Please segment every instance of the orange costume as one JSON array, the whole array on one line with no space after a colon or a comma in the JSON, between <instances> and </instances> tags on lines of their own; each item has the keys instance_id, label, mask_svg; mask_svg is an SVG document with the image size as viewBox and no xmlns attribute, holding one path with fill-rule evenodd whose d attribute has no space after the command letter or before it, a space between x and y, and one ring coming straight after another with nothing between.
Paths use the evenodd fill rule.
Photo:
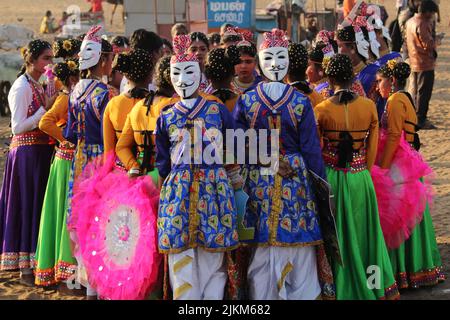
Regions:
<instances>
[{"instance_id":1,"label":"orange costume","mask_svg":"<svg viewBox=\"0 0 450 320\"><path fill-rule=\"evenodd\" d=\"M417 124L417 116L414 107L406 94L401 92L398 92L389 97L386 108L387 134L388 135L383 154L380 161L380 166L383 168L390 168L392 160L399 145L402 132L405 131L405 138L410 143L414 142L415 125Z\"/></svg>"},{"instance_id":2,"label":"orange costume","mask_svg":"<svg viewBox=\"0 0 450 320\"><path fill-rule=\"evenodd\" d=\"M132 151L136 145L138 153L144 152L145 146L146 133L150 133L153 137L151 142L154 146L154 138L153 133L156 128L156 121L162 109L166 106L176 103L179 99L178 98L156 97L149 109L145 104L145 100L140 100L128 115L121 135L116 147L116 151L117 155L127 170L134 169L132 168L139 169L140 165L137 160L137 155Z\"/></svg>"},{"instance_id":3,"label":"orange costume","mask_svg":"<svg viewBox=\"0 0 450 320\"><path fill-rule=\"evenodd\" d=\"M103 117L103 134L104 150L105 154L110 151L115 150L117 142L119 139L125 124L128 115L133 108L141 99L132 98L124 94L120 95L112 98L109 102L105 109Z\"/></svg>"},{"instance_id":4,"label":"orange costume","mask_svg":"<svg viewBox=\"0 0 450 320\"><path fill-rule=\"evenodd\" d=\"M333 150L340 140L340 134L347 131L353 139L353 148L358 154L354 153L352 162L350 165L352 171L360 171L372 167L375 162L378 142L378 118L375 104L370 100L366 98L358 96L355 100L348 103L347 105L337 104L328 99L319 104L314 110L320 136L324 144L323 153L324 159L327 165L334 166L337 159L336 153Z\"/></svg>"},{"instance_id":5,"label":"orange costume","mask_svg":"<svg viewBox=\"0 0 450 320\"><path fill-rule=\"evenodd\" d=\"M143 154L146 145L145 146L146 133L150 133L152 136L151 142L154 145L154 138L153 133L156 127L156 121L162 109L179 101L179 97L170 97L172 98L158 96L154 98L149 110L145 104L145 99L138 102L128 115L124 124L121 136L117 143L115 150L118 157L123 164L126 170L135 169L139 169L140 165L137 159L139 154ZM202 93L199 94L208 100L222 102L214 96ZM132 151L136 145L137 147L137 154ZM150 143L148 140L146 144ZM105 145L105 152L106 150L106 143Z\"/></svg>"},{"instance_id":6,"label":"orange costume","mask_svg":"<svg viewBox=\"0 0 450 320\"><path fill-rule=\"evenodd\" d=\"M62 92L56 99L51 109L46 112L42 117L39 123L39 129L47 134L52 137L58 140L60 143L66 140L63 136L63 132L62 128L66 123L68 118L68 114L69 94Z\"/></svg>"}]
</instances>

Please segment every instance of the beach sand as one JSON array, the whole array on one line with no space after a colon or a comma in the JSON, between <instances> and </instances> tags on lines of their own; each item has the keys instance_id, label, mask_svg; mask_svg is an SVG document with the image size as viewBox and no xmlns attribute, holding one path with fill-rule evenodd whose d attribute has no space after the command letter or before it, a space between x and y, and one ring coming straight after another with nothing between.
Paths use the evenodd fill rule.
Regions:
<instances>
[{"instance_id":1,"label":"beach sand","mask_svg":"<svg viewBox=\"0 0 450 320\"><path fill-rule=\"evenodd\" d=\"M437 238L444 265L444 271L448 278L450 271L450 29L449 25L450 11L450 1L441 1L442 22L438 27L438 32L446 32L447 36L438 50L439 54L436 79L429 115L430 120L437 125L438 130L424 131L420 133L423 146L421 150L423 155L435 171L436 176L434 183L436 195L432 213ZM23 0L19 2L8 0L0 0L0 24L13 23L23 25L38 32L41 19L47 9L51 10L56 18L60 17L62 11L66 9L68 5L77 4L84 10L90 8L85 0L47 0L41 1ZM0 299L31 299L35 300L50 299L82 299L82 297L73 295L61 295L53 289L44 290L44 288L28 287L20 283L18 272L0 272ZM402 291L401 299L450 299L450 280L431 288ZM5 142L9 142L9 119L0 117L0 171L3 172L5 155L7 149ZM121 7L116 14L113 27L108 27L108 31L119 34L123 32L124 28L121 22ZM385 0L385 4L391 17L395 17L394 0ZM111 5L104 3L106 20L109 21L112 9ZM333 7L333 1L327 0L327 7ZM318 1L320 8L324 1Z\"/></svg>"}]
</instances>

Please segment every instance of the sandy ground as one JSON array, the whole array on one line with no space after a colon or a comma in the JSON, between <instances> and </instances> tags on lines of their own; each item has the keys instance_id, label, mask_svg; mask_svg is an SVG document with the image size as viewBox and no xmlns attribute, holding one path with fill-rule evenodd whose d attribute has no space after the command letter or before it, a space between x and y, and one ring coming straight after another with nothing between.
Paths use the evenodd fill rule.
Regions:
<instances>
[{"instance_id":1,"label":"sandy ground","mask_svg":"<svg viewBox=\"0 0 450 320\"><path fill-rule=\"evenodd\" d=\"M448 278L450 271L450 119L450 54L450 38L446 37L439 49L439 56L436 80L429 115L430 120L438 126L438 130L420 132L423 145L422 153L435 171L436 175L435 183L436 197L432 214L436 230L436 234L443 261L445 272ZM77 4L84 10L88 10L88 4L83 0L46 0L42 1L28 0L23 0L19 2L10 0L0 0L0 24L7 23L15 23L23 25L38 32L41 18L47 9L52 10L54 15L58 18L63 10L72 4ZM20 283L18 272L0 272L0 299L31 299L35 300L50 299L82 299L82 297L74 295L62 295L52 288L46 290L35 287L28 287ZM450 280L435 287L402 292L402 299L450 299ZM0 118L0 167L3 172L5 155L7 148L4 142L8 142L10 133L8 118ZM450 36L449 18L450 14L450 1L441 1L442 22L437 32L445 32ZM124 30L121 20L121 7L116 14L113 26L108 26L109 31L120 34ZM384 1L391 17L395 16L394 0ZM110 4L104 3L106 20L109 21L112 8ZM327 7L333 7L332 1L327 0ZM323 1L318 1L321 8Z\"/></svg>"}]
</instances>

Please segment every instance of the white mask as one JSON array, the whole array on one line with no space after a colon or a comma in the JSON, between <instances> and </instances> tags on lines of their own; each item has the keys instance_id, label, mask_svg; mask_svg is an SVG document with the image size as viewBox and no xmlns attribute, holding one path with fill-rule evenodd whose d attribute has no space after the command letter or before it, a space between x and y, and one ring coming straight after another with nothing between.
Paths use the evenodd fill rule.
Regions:
<instances>
[{"instance_id":1,"label":"white mask","mask_svg":"<svg viewBox=\"0 0 450 320\"><path fill-rule=\"evenodd\" d=\"M358 53L367 59L369 59L369 52L368 52L370 44L365 40L364 35L362 31L360 31L355 33L355 36Z\"/></svg>"},{"instance_id":2,"label":"white mask","mask_svg":"<svg viewBox=\"0 0 450 320\"><path fill-rule=\"evenodd\" d=\"M369 31L370 47L373 54L378 58L379 58L380 54L379 50L381 46L377 39L375 31Z\"/></svg>"},{"instance_id":3,"label":"white mask","mask_svg":"<svg viewBox=\"0 0 450 320\"><path fill-rule=\"evenodd\" d=\"M93 41L87 40L89 41L83 41L80 49L79 58L79 69L82 70L86 70L98 64L99 60L100 60L102 47L100 43Z\"/></svg>"},{"instance_id":4,"label":"white mask","mask_svg":"<svg viewBox=\"0 0 450 320\"><path fill-rule=\"evenodd\" d=\"M262 70L264 74L269 80L274 81L282 81L287 74L289 65L288 49L283 47L272 47L260 51L259 58L260 65Z\"/></svg>"},{"instance_id":5,"label":"white mask","mask_svg":"<svg viewBox=\"0 0 450 320\"><path fill-rule=\"evenodd\" d=\"M390 41L392 41L389 31L390 30L386 27L384 25L382 21L379 17L376 16L375 19L375 23L374 25L375 29L382 30L383 36L385 38L389 40Z\"/></svg>"},{"instance_id":6,"label":"white mask","mask_svg":"<svg viewBox=\"0 0 450 320\"><path fill-rule=\"evenodd\" d=\"M198 90L200 83L201 73L199 63L195 61L188 61L186 62L171 63L170 70L171 81L175 91L182 99L186 99L190 97Z\"/></svg>"}]
</instances>

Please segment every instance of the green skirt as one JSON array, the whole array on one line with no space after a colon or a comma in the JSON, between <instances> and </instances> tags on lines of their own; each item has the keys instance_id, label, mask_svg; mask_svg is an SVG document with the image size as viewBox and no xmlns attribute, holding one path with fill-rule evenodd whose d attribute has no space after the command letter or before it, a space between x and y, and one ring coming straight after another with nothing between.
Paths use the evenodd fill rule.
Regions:
<instances>
[{"instance_id":1,"label":"green skirt","mask_svg":"<svg viewBox=\"0 0 450 320\"><path fill-rule=\"evenodd\" d=\"M335 197L336 217L336 225L344 267L337 263L333 263L334 278L336 287L336 299L341 300L352 300L399 299L399 294L379 220L377 200L372 180L368 170L355 173L347 173L327 167L327 178L332 188Z\"/></svg>"},{"instance_id":2,"label":"green skirt","mask_svg":"<svg viewBox=\"0 0 450 320\"><path fill-rule=\"evenodd\" d=\"M435 237L435 233L428 205L424 212L422 223L416 226L408 240L403 243L400 247L394 250L390 250L389 254L394 272L400 288L418 288L424 286L432 286L445 279L442 269L442 263L441 258Z\"/></svg>"},{"instance_id":3,"label":"green skirt","mask_svg":"<svg viewBox=\"0 0 450 320\"><path fill-rule=\"evenodd\" d=\"M66 280L75 273L77 263L72 254L70 237L67 228L66 220L67 216L68 184L70 174L71 166L70 154L60 155L58 150L50 169L50 173L43 205L41 217L36 256L35 285L48 286L56 284L61 281Z\"/></svg>"}]
</instances>

